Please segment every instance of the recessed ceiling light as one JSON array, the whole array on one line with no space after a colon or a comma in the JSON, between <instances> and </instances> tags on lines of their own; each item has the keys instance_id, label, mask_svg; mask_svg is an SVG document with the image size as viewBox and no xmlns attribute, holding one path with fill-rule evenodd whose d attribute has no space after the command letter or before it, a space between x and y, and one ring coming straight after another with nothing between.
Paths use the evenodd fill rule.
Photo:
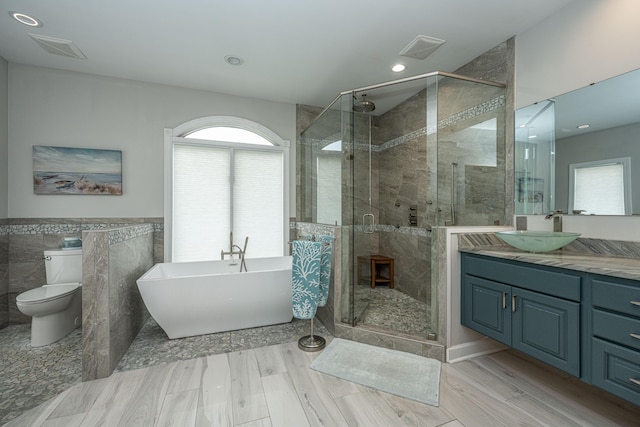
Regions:
<instances>
[{"instance_id":1,"label":"recessed ceiling light","mask_svg":"<svg viewBox=\"0 0 640 427\"><path fill-rule=\"evenodd\" d=\"M225 60L228 64L236 66L242 65L244 61L243 59L237 56L231 55L227 55L226 57L225 55Z\"/></svg>"},{"instance_id":2,"label":"recessed ceiling light","mask_svg":"<svg viewBox=\"0 0 640 427\"><path fill-rule=\"evenodd\" d=\"M590 127L590 125L586 124L581 125L577 126L578 129L585 129Z\"/></svg>"},{"instance_id":3,"label":"recessed ceiling light","mask_svg":"<svg viewBox=\"0 0 640 427\"><path fill-rule=\"evenodd\" d=\"M527 137L530 139L532 139L537 137L537 135L531 135Z\"/></svg>"},{"instance_id":4,"label":"recessed ceiling light","mask_svg":"<svg viewBox=\"0 0 640 427\"><path fill-rule=\"evenodd\" d=\"M401 72L405 70L406 68L406 66L402 64L398 63L398 64L393 65L391 69L392 69L393 72Z\"/></svg>"},{"instance_id":5,"label":"recessed ceiling light","mask_svg":"<svg viewBox=\"0 0 640 427\"><path fill-rule=\"evenodd\" d=\"M12 11L8 13L12 18L23 24L33 27L41 27L42 23L37 19L28 15L18 12Z\"/></svg>"}]
</instances>

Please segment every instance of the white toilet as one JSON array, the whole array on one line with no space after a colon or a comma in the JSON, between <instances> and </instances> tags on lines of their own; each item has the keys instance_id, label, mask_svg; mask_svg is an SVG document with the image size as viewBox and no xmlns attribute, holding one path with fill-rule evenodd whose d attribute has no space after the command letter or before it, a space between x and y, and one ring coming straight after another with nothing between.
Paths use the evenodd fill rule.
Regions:
<instances>
[{"instance_id":1,"label":"white toilet","mask_svg":"<svg viewBox=\"0 0 640 427\"><path fill-rule=\"evenodd\" d=\"M59 340L70 333L82 324L82 249L69 249L65 250L50 250L44 251L45 268L47 284L40 287L22 293L16 297L16 305L23 314L32 316L31 345L35 347L47 345Z\"/></svg>"}]
</instances>

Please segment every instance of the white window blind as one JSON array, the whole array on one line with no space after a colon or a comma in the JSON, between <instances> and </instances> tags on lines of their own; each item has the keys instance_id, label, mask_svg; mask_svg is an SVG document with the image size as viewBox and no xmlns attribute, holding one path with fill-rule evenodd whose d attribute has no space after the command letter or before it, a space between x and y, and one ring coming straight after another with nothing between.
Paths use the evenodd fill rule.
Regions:
<instances>
[{"instance_id":1,"label":"white window blind","mask_svg":"<svg viewBox=\"0 0 640 427\"><path fill-rule=\"evenodd\" d=\"M340 196L341 192L341 159L340 155L333 155L329 156L317 156L317 177L316 184L317 192L316 197L317 215L316 222L326 224L341 224L341 205L342 201Z\"/></svg>"},{"instance_id":2,"label":"white window blind","mask_svg":"<svg viewBox=\"0 0 640 427\"><path fill-rule=\"evenodd\" d=\"M228 250L230 227L230 150L226 148L199 146L183 144L174 144L173 157L173 258L174 262L218 259L221 249Z\"/></svg>"},{"instance_id":3,"label":"white window blind","mask_svg":"<svg viewBox=\"0 0 640 427\"><path fill-rule=\"evenodd\" d=\"M625 178L624 163L615 163L578 167L572 167L574 174L573 197L573 210L583 210L588 214L611 215L625 215Z\"/></svg>"},{"instance_id":4,"label":"white window blind","mask_svg":"<svg viewBox=\"0 0 640 427\"><path fill-rule=\"evenodd\" d=\"M249 237L247 252L247 258L281 256L284 242L283 199L284 195L283 158L282 152L257 151L236 149L234 153L233 219L234 242L242 247L245 237Z\"/></svg>"}]
</instances>

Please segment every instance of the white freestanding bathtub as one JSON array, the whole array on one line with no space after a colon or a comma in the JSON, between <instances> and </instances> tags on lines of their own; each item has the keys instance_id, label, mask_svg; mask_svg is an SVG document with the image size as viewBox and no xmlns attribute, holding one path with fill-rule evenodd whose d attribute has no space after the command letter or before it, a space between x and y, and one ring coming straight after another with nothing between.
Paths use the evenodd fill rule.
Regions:
<instances>
[{"instance_id":1,"label":"white freestanding bathtub","mask_svg":"<svg viewBox=\"0 0 640 427\"><path fill-rule=\"evenodd\" d=\"M171 339L276 324L290 322L293 317L292 308L291 275L292 262L290 256L281 257L246 259L247 272L239 272L240 264L229 260L156 264L136 281L145 304L151 315Z\"/></svg>"}]
</instances>

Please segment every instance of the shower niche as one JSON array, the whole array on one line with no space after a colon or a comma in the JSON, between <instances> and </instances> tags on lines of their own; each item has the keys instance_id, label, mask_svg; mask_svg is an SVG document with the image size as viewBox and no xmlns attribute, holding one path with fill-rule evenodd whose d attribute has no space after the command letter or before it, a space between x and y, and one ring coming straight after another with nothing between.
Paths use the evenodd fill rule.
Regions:
<instances>
[{"instance_id":1,"label":"shower niche","mask_svg":"<svg viewBox=\"0 0 640 427\"><path fill-rule=\"evenodd\" d=\"M505 85L440 72L342 92L301 135L298 151L299 197L299 221L339 226L341 231L341 280L334 310L337 323L409 337L415 340L444 342L437 285L437 229L444 227L505 224ZM371 286L370 276L362 273L362 259L377 256L393 260L393 288L383 285Z\"/></svg>"}]
</instances>

